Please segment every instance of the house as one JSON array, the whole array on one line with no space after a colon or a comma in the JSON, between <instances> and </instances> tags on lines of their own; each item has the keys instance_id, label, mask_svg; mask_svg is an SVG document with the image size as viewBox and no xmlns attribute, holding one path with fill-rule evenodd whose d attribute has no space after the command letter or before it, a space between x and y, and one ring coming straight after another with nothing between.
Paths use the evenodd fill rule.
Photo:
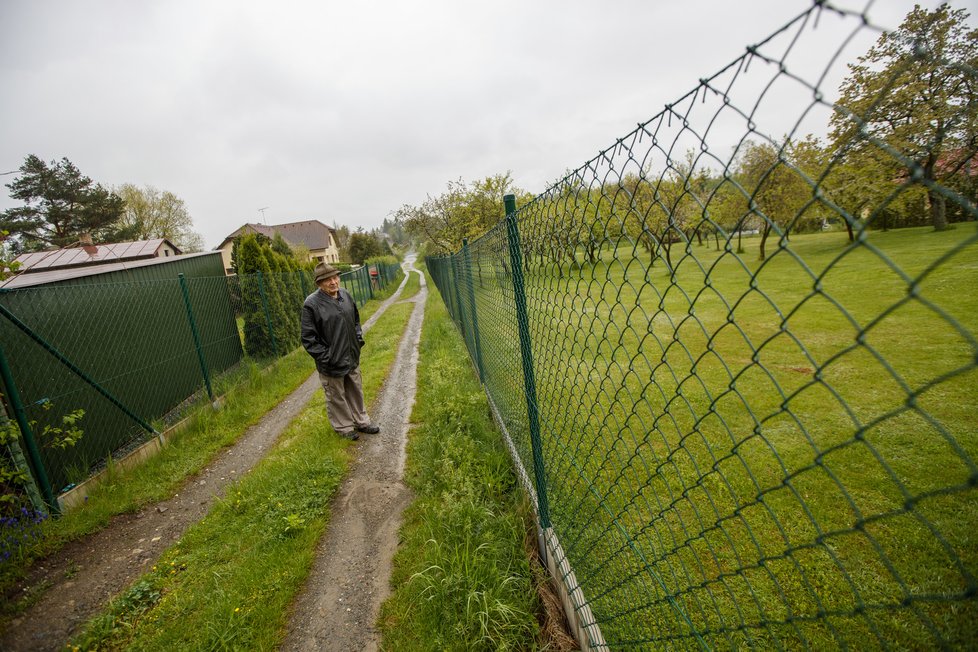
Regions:
<instances>
[{"instance_id":1,"label":"house","mask_svg":"<svg viewBox=\"0 0 978 652\"><path fill-rule=\"evenodd\" d=\"M303 247L309 250L309 259L318 262L334 263L339 261L339 250L334 228L327 226L316 219L275 225L267 225L247 223L227 236L216 249L221 251L226 273L231 275L231 254L235 238L248 233L256 233L264 235L271 239L277 232L292 247Z\"/></svg>"},{"instance_id":2,"label":"house","mask_svg":"<svg viewBox=\"0 0 978 652\"><path fill-rule=\"evenodd\" d=\"M71 278L101 273L105 269L123 269L144 264L155 259L181 256L182 252L167 239L159 238L149 240L95 245L91 243L69 248L21 254L13 260L21 265L16 274L1 286L7 289L43 284L58 279Z\"/></svg>"}]
</instances>

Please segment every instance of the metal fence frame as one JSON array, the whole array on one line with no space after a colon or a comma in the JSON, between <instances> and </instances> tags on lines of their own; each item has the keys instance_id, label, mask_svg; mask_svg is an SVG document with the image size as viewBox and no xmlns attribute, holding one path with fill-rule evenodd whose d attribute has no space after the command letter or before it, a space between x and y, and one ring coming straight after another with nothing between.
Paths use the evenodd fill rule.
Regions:
<instances>
[{"instance_id":1,"label":"metal fence frame","mask_svg":"<svg viewBox=\"0 0 978 652\"><path fill-rule=\"evenodd\" d=\"M316 289L311 272L265 275L187 277L180 271L167 278L155 270L147 279L121 280L113 275L100 283L97 275L84 283L23 288L0 293L0 368L6 413L17 425L21 434L20 446L12 453L11 463L26 468L41 492L31 496L36 509L58 513L58 495L67 492L110 458L118 460L144 442L157 436L198 399L215 400L214 380L238 365L246 353L236 320L251 288L260 311L251 327L262 332L272 344L271 357L285 356L298 345L298 316L303 298ZM340 275L341 282L360 307L401 275L399 265L375 261ZM52 447L44 430L61 427L63 418L79 408L85 412L78 424L85 433L76 445L65 448ZM273 315L270 298L280 301L283 315Z\"/></svg>"},{"instance_id":2,"label":"metal fence frame","mask_svg":"<svg viewBox=\"0 0 978 652\"><path fill-rule=\"evenodd\" d=\"M745 117L745 135L778 145L756 120L758 106L774 82L788 78L805 90L804 112L821 107L847 113L789 67L790 56L767 57L756 47L519 209L507 195L505 220L451 255L427 257L427 268L463 339L523 484L534 501L543 555L562 594L566 612L583 649L682 648L968 647L978 638L978 550L972 534L978 524L978 431L972 418L978 405L967 385L978 374L978 320L956 301L975 286L978 252L975 198L922 178L913 160L883 140L872 144L907 168L875 206L837 204L824 190L829 169L811 176L789 162L783 147L754 187L735 174L733 158L719 158L706 135L722 111ZM924 230L883 233L881 213L921 187L938 191L964 222L911 256L899 243L923 238ZM716 221L718 191L698 197L693 190L696 165L720 167L722 183L734 186L744 214L733 228ZM762 199L765 180L802 179L810 198L785 222ZM732 104L733 86L748 65L768 65L772 79L751 108ZM833 11L859 31L873 28L867 17L819 1L775 36L798 38L823 11ZM796 235L794 230L817 209L853 233ZM680 199L665 200L666 184L681 176L678 185L695 205L680 224ZM764 240L744 233L751 221L773 236L762 263L748 257ZM689 169L681 166L683 139L700 139ZM938 343L921 356L916 331L930 329ZM720 96L716 115L694 113L710 94ZM663 214L663 231L648 227L656 210Z\"/></svg>"}]
</instances>

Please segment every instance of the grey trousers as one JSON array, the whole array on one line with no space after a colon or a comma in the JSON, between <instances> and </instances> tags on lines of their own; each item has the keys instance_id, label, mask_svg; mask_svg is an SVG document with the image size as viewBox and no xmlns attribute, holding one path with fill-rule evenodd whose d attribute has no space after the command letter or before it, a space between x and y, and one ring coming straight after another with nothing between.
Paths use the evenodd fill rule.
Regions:
<instances>
[{"instance_id":1,"label":"grey trousers","mask_svg":"<svg viewBox=\"0 0 978 652\"><path fill-rule=\"evenodd\" d=\"M325 394L328 418L334 430L339 433L352 432L356 427L370 425L370 420L365 408L359 367L342 377L333 377L320 373L319 377Z\"/></svg>"}]
</instances>

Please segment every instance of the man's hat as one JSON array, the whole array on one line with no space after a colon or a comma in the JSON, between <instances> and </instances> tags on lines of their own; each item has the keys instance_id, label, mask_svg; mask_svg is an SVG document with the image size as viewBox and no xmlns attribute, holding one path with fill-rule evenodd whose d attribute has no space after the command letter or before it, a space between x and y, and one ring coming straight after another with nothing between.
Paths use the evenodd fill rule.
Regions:
<instances>
[{"instance_id":1,"label":"man's hat","mask_svg":"<svg viewBox=\"0 0 978 652\"><path fill-rule=\"evenodd\" d=\"M317 284L321 281L339 275L340 271L328 264L320 262L315 266L314 279Z\"/></svg>"}]
</instances>

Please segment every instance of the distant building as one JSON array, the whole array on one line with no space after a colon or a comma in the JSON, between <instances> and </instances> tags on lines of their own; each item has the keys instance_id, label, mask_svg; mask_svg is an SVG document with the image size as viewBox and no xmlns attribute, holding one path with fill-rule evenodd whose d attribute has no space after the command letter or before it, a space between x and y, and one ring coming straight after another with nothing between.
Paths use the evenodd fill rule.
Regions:
<instances>
[{"instance_id":1,"label":"distant building","mask_svg":"<svg viewBox=\"0 0 978 652\"><path fill-rule=\"evenodd\" d=\"M221 252L227 274L231 274L231 256L234 240L243 235L250 233L262 234L271 239L278 233L292 247L303 247L309 250L309 259L318 262L334 263L339 261L339 251L335 234L335 229L317 220L308 220L274 225L246 224L227 236L216 249Z\"/></svg>"}]
</instances>

